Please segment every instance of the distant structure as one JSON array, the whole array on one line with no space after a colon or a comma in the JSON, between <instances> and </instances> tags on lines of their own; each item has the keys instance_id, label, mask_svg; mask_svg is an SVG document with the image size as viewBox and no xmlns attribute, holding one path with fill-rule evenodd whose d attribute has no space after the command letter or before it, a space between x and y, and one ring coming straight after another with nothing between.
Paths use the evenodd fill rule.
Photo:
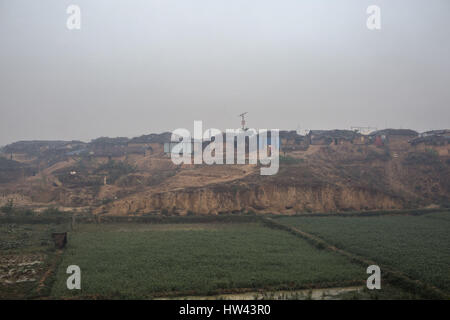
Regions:
<instances>
[{"instance_id":1,"label":"distant structure","mask_svg":"<svg viewBox=\"0 0 450 320\"><path fill-rule=\"evenodd\" d=\"M378 130L376 127L351 127L351 130L355 132L359 133L363 135L368 135Z\"/></svg>"},{"instance_id":2,"label":"distant structure","mask_svg":"<svg viewBox=\"0 0 450 320\"><path fill-rule=\"evenodd\" d=\"M307 129L302 129L300 125L300 123L297 127L296 132L299 135L306 136L308 134L309 130Z\"/></svg>"},{"instance_id":3,"label":"distant structure","mask_svg":"<svg viewBox=\"0 0 450 320\"><path fill-rule=\"evenodd\" d=\"M246 130L245 123L246 125L245 116L248 112L245 112L239 115L241 118L241 127L244 132Z\"/></svg>"},{"instance_id":4,"label":"distant structure","mask_svg":"<svg viewBox=\"0 0 450 320\"><path fill-rule=\"evenodd\" d=\"M418 137L411 139L409 142L414 148L416 151L420 151L422 152L426 151L433 150L438 153L438 155L442 156L446 156L450 155L450 130L430 130L432 131L427 131L419 134Z\"/></svg>"}]
</instances>

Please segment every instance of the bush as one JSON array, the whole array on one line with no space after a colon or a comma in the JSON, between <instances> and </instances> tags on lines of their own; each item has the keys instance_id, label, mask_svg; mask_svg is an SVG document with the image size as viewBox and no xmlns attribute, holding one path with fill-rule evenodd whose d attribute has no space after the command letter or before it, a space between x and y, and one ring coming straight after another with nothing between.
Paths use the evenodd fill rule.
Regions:
<instances>
[{"instance_id":1,"label":"bush","mask_svg":"<svg viewBox=\"0 0 450 320\"><path fill-rule=\"evenodd\" d=\"M102 205L105 205L112 202L114 200L110 198L106 198L101 200Z\"/></svg>"},{"instance_id":2,"label":"bush","mask_svg":"<svg viewBox=\"0 0 450 320\"><path fill-rule=\"evenodd\" d=\"M414 152L408 153L408 154L404 160L404 164L407 165L436 165L441 163L438 155L436 151L435 150L427 149L427 151L423 152Z\"/></svg>"},{"instance_id":3,"label":"bush","mask_svg":"<svg viewBox=\"0 0 450 320\"><path fill-rule=\"evenodd\" d=\"M106 173L108 177L107 178L108 183L113 183L119 178L122 176L132 173L136 171L136 168L123 161L117 161L111 160L106 163L101 165L95 170L94 174L99 174Z\"/></svg>"},{"instance_id":4,"label":"bush","mask_svg":"<svg viewBox=\"0 0 450 320\"><path fill-rule=\"evenodd\" d=\"M280 156L279 158L279 162L282 164L294 164L303 163L304 161L304 159L300 159L287 156Z\"/></svg>"},{"instance_id":5,"label":"bush","mask_svg":"<svg viewBox=\"0 0 450 320\"><path fill-rule=\"evenodd\" d=\"M23 215L26 216L33 216L34 214L35 213L31 210L29 209L25 209L27 210L23 211Z\"/></svg>"},{"instance_id":6,"label":"bush","mask_svg":"<svg viewBox=\"0 0 450 320\"><path fill-rule=\"evenodd\" d=\"M368 161L380 160L381 161L388 161L391 159L391 155L389 150L386 148L384 148L384 152L380 153L381 152L377 152L371 149L369 149L365 160Z\"/></svg>"},{"instance_id":7,"label":"bush","mask_svg":"<svg viewBox=\"0 0 450 320\"><path fill-rule=\"evenodd\" d=\"M7 204L0 208L0 211L8 215L12 213L13 212L14 206L13 199L8 199L8 200Z\"/></svg>"},{"instance_id":8,"label":"bush","mask_svg":"<svg viewBox=\"0 0 450 320\"><path fill-rule=\"evenodd\" d=\"M47 216L59 216L64 215L64 212L59 211L57 208L53 207L50 207L48 208L42 212L42 215Z\"/></svg>"}]
</instances>

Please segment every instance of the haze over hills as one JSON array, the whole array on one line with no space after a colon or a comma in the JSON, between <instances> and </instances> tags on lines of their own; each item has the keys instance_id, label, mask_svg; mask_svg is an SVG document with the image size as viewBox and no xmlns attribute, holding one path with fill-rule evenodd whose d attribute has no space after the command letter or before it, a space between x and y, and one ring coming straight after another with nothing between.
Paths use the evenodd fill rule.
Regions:
<instances>
[{"instance_id":1,"label":"haze over hills","mask_svg":"<svg viewBox=\"0 0 450 320\"><path fill-rule=\"evenodd\" d=\"M450 130L437 130L420 134L412 130L402 129L384 129L364 135L350 130L312 130L306 135L300 135L293 131L280 131L280 168L277 174L270 176L260 176L260 164L230 165L175 165L171 160L169 151L170 133L151 134L133 138L97 138L88 143L80 141L22 141L10 144L1 149L0 166L0 205L11 203L15 206L31 208L38 211L51 206L63 210L119 215L136 214L174 215L238 213L277 213L328 212L387 209L400 209L433 206L447 206L450 202L450 159L449 150Z\"/></svg>"}]
</instances>

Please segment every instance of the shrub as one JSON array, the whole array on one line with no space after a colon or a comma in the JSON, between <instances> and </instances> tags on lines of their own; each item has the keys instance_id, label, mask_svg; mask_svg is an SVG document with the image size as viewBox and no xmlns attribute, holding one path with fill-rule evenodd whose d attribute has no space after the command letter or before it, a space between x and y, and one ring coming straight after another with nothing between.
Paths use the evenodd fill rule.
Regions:
<instances>
[{"instance_id":1,"label":"shrub","mask_svg":"<svg viewBox=\"0 0 450 320\"><path fill-rule=\"evenodd\" d=\"M112 202L114 200L110 198L106 198L101 200L102 205L105 205Z\"/></svg>"},{"instance_id":2,"label":"shrub","mask_svg":"<svg viewBox=\"0 0 450 320\"><path fill-rule=\"evenodd\" d=\"M280 156L279 158L279 162L282 164L294 164L303 163L304 161L304 159L300 159L287 156Z\"/></svg>"},{"instance_id":3,"label":"shrub","mask_svg":"<svg viewBox=\"0 0 450 320\"><path fill-rule=\"evenodd\" d=\"M52 207L50 207L48 208L42 212L42 215L49 216L59 216L65 214L57 209L58 208Z\"/></svg>"},{"instance_id":4,"label":"shrub","mask_svg":"<svg viewBox=\"0 0 450 320\"><path fill-rule=\"evenodd\" d=\"M101 165L96 169L94 173L96 174L100 174L104 172L109 176L107 177L108 183L113 183L119 178L122 176L132 173L136 171L136 168L123 161L117 161L111 160L106 163Z\"/></svg>"},{"instance_id":5,"label":"shrub","mask_svg":"<svg viewBox=\"0 0 450 320\"><path fill-rule=\"evenodd\" d=\"M14 208L14 206L13 199L8 199L8 202L4 206L0 208L1 212L2 212L8 215L12 213Z\"/></svg>"},{"instance_id":6,"label":"shrub","mask_svg":"<svg viewBox=\"0 0 450 320\"><path fill-rule=\"evenodd\" d=\"M436 151L435 150L427 149L427 151L423 152L413 152L409 153L403 161L405 165L435 165L440 164L440 160L438 155Z\"/></svg>"}]
</instances>

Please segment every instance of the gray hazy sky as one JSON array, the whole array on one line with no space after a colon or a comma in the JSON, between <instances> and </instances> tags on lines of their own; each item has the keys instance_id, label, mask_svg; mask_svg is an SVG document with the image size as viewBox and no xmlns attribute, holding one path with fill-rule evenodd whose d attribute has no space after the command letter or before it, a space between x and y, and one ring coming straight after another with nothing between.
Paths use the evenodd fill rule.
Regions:
<instances>
[{"instance_id":1,"label":"gray hazy sky","mask_svg":"<svg viewBox=\"0 0 450 320\"><path fill-rule=\"evenodd\" d=\"M0 0L0 145L27 139L78 139L86 141L101 136L134 136L184 127L192 130L194 120L204 120L204 127L230 128L239 127L238 113L248 110L248 125L255 128L306 129L348 128L352 126L400 127L421 130L450 127L450 0L444 0L219 0L26 0ZM366 8L372 4L380 5L382 30L372 32L366 28ZM82 30L70 32L66 27L68 4L78 4L81 8Z\"/></svg>"}]
</instances>

